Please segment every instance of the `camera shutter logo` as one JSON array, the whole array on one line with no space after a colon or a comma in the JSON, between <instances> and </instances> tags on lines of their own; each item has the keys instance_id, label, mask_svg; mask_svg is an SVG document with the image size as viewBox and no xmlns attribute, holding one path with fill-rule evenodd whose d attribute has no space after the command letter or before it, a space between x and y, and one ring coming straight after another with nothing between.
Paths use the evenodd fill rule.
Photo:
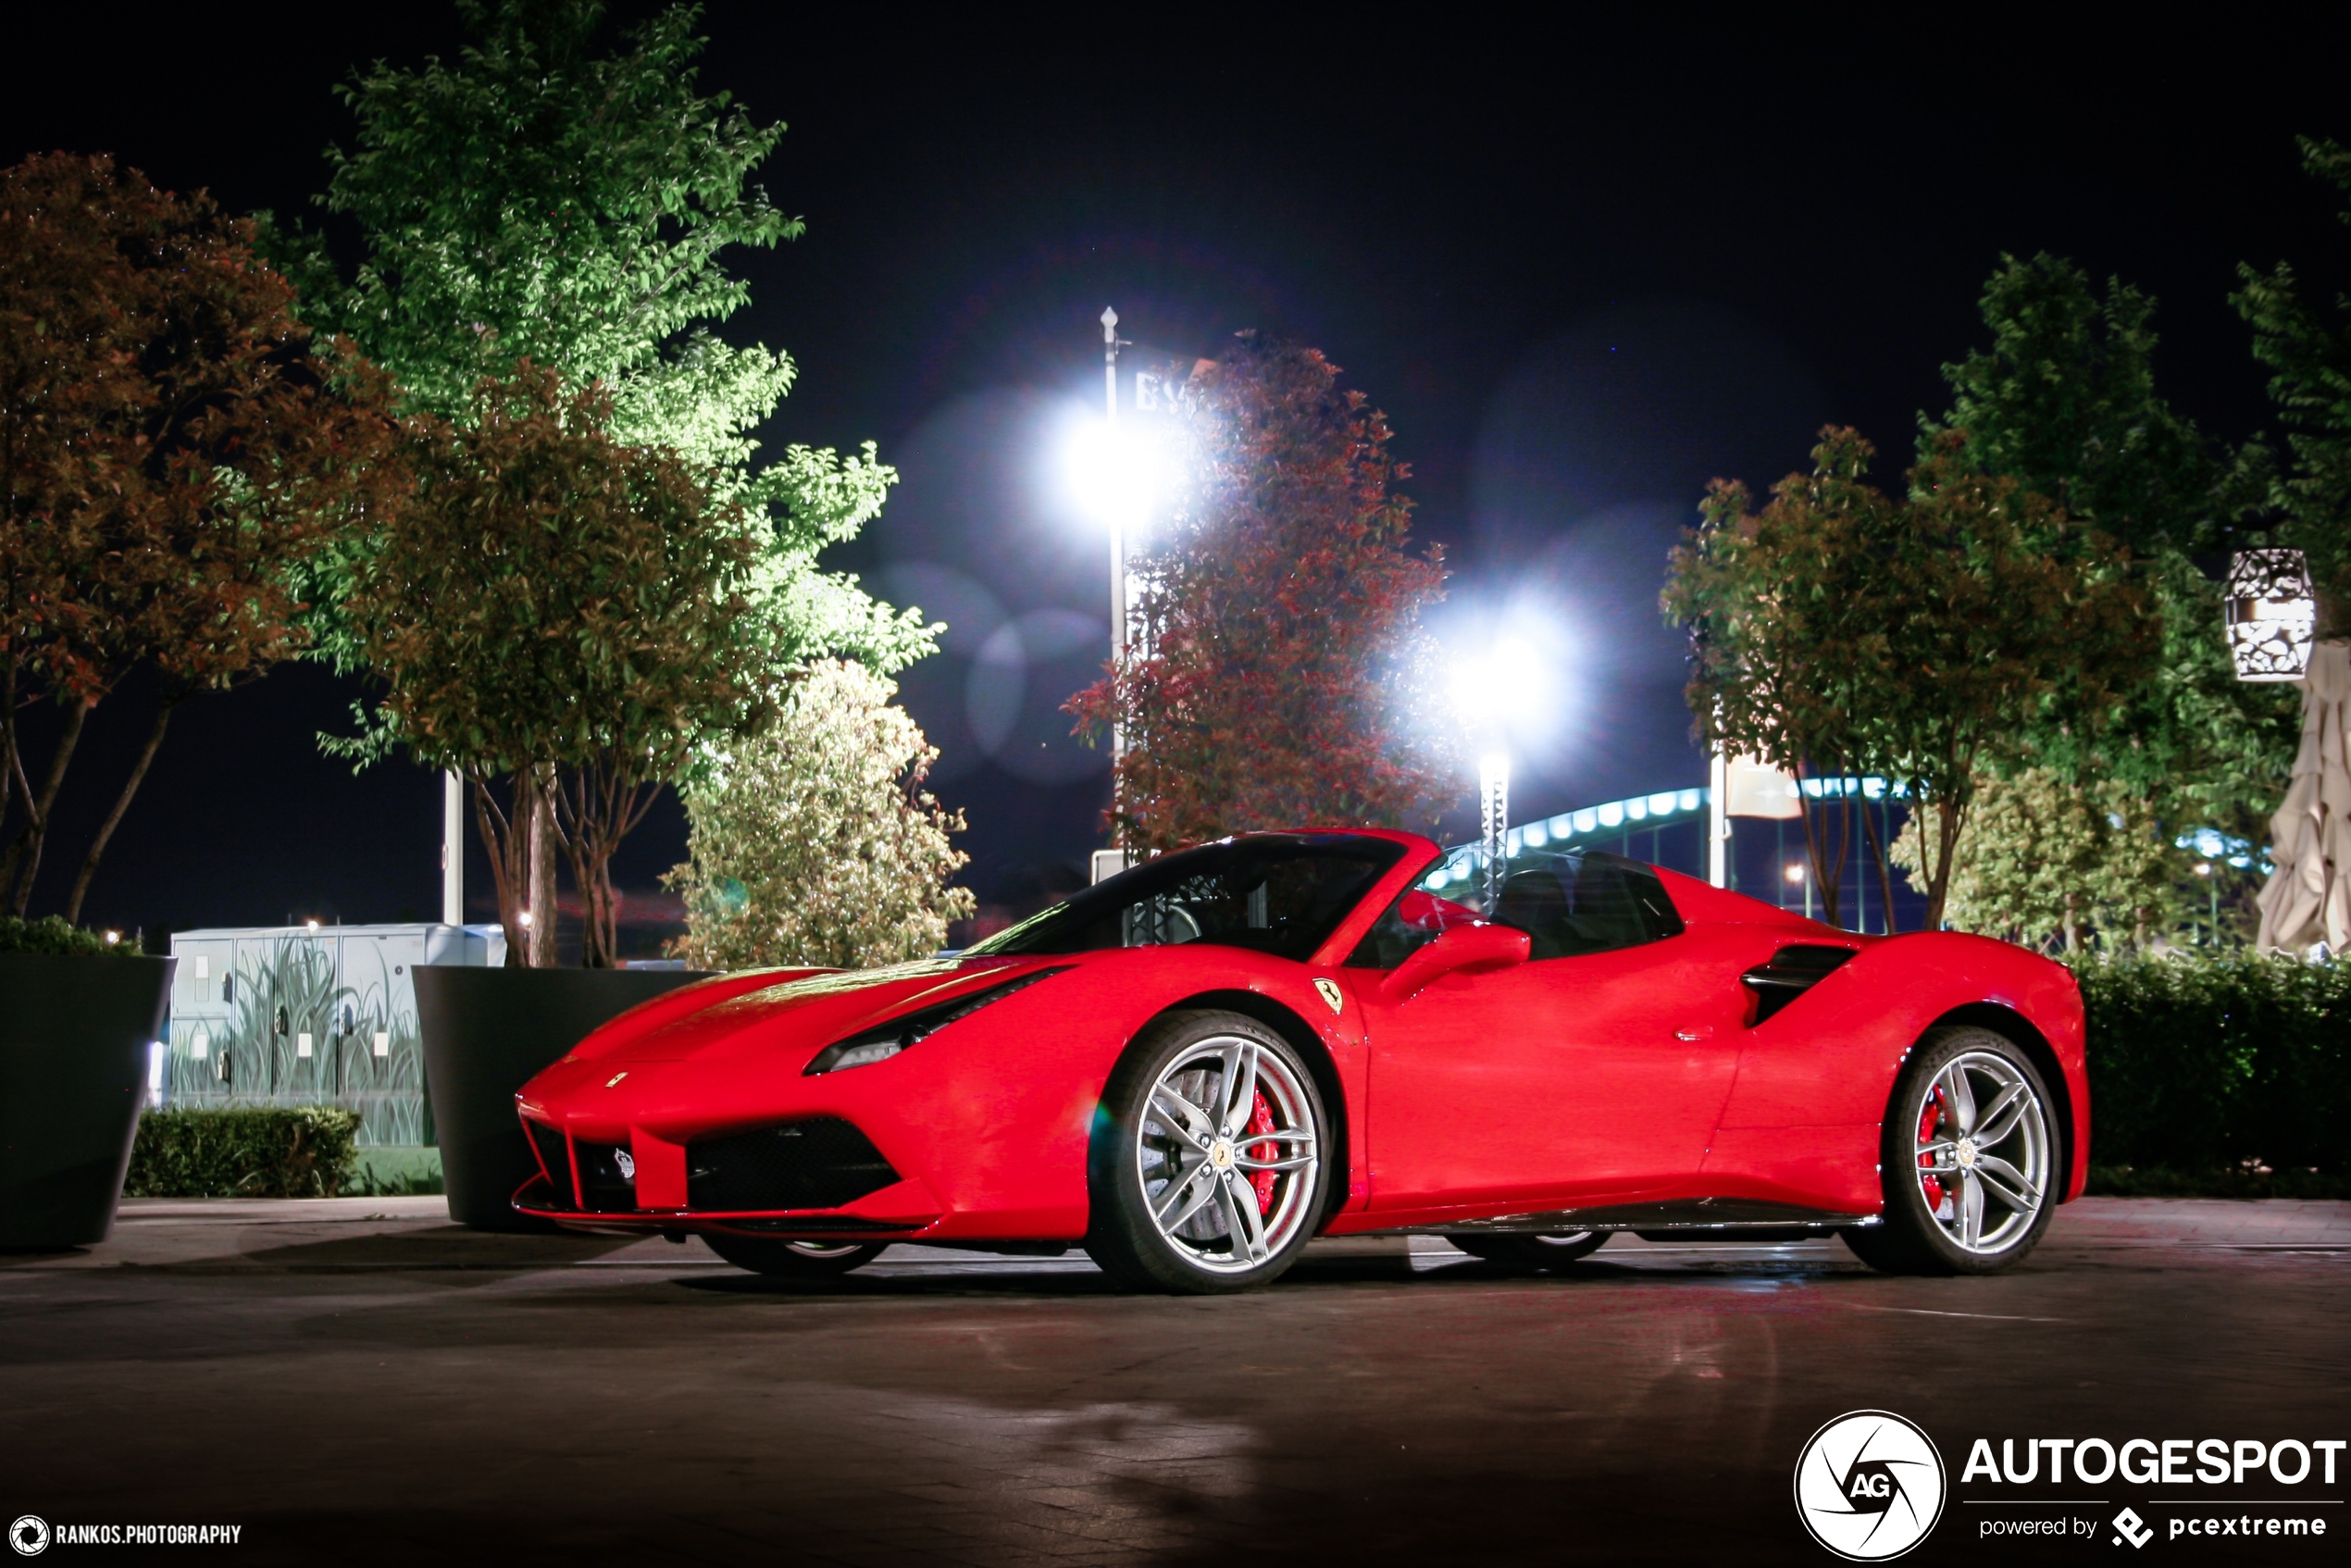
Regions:
<instances>
[{"instance_id":1,"label":"camera shutter logo","mask_svg":"<svg viewBox=\"0 0 2351 1568\"><path fill-rule=\"evenodd\" d=\"M1939 1453L1923 1430L1901 1416L1885 1411L1859 1411L1835 1418L1815 1432L1801 1451L1796 1469L1795 1496L1799 1517L1811 1536L1829 1551L1850 1562L1879 1562L1900 1556L1927 1537L1939 1518L1946 1500L1947 1476Z\"/></svg>"},{"instance_id":2,"label":"camera shutter logo","mask_svg":"<svg viewBox=\"0 0 2351 1568\"><path fill-rule=\"evenodd\" d=\"M19 1556L37 1556L44 1551L51 1542L50 1528L44 1520L36 1516L28 1515L16 1518L9 1529L9 1544Z\"/></svg>"}]
</instances>

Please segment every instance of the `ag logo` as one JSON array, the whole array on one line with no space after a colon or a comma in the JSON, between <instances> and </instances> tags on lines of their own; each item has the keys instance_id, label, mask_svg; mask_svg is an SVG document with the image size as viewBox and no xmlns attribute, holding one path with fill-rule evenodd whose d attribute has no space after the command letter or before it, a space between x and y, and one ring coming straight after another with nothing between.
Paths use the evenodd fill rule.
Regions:
<instances>
[{"instance_id":1,"label":"ag logo","mask_svg":"<svg viewBox=\"0 0 2351 1568\"><path fill-rule=\"evenodd\" d=\"M1336 982L1328 978L1318 977L1313 982L1315 989L1335 1014L1341 1014L1343 1006L1343 993Z\"/></svg>"},{"instance_id":2,"label":"ag logo","mask_svg":"<svg viewBox=\"0 0 2351 1568\"><path fill-rule=\"evenodd\" d=\"M18 1554L28 1557L41 1554L51 1543L50 1528L40 1517L28 1515L17 1518L9 1527L8 1543Z\"/></svg>"},{"instance_id":3,"label":"ag logo","mask_svg":"<svg viewBox=\"0 0 2351 1568\"><path fill-rule=\"evenodd\" d=\"M1795 1493L1799 1517L1814 1538L1831 1552L1850 1562L1878 1562L1902 1555L1926 1537L1938 1520L1946 1499L1946 1475L1939 1454L1926 1433L1905 1418L1882 1411L1861 1411L1843 1415L1821 1427L1804 1446L1796 1470Z\"/></svg>"}]
</instances>

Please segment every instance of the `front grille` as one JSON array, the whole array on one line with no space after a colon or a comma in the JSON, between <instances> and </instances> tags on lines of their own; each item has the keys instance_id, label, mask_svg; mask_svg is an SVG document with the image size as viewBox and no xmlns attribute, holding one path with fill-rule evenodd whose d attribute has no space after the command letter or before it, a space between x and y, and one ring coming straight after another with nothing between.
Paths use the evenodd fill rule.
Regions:
<instances>
[{"instance_id":1,"label":"front grille","mask_svg":"<svg viewBox=\"0 0 2351 1568\"><path fill-rule=\"evenodd\" d=\"M586 1211L605 1213L633 1211L637 1206L633 1178L634 1167L627 1146L575 1141L581 1198Z\"/></svg>"},{"instance_id":2,"label":"front grille","mask_svg":"<svg viewBox=\"0 0 2351 1568\"><path fill-rule=\"evenodd\" d=\"M524 1124L552 1184L554 1202L560 1207L570 1208L575 1201L570 1162L565 1133L547 1124L526 1119Z\"/></svg>"},{"instance_id":3,"label":"front grille","mask_svg":"<svg viewBox=\"0 0 2351 1568\"><path fill-rule=\"evenodd\" d=\"M692 1209L708 1212L825 1209L843 1206L902 1179L861 1130L843 1119L821 1118L711 1139L689 1146L688 1195Z\"/></svg>"}]
</instances>

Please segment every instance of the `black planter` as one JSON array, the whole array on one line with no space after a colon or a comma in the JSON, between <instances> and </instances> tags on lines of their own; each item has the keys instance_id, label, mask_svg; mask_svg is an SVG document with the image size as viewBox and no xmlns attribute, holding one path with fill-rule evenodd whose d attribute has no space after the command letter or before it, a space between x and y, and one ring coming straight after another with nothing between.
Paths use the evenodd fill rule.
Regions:
<instances>
[{"instance_id":1,"label":"black planter","mask_svg":"<svg viewBox=\"0 0 2351 1568\"><path fill-rule=\"evenodd\" d=\"M168 958L0 954L0 1249L48 1249L93 1244L107 1238L118 1201L146 1088L150 1048L162 1026L174 961Z\"/></svg>"},{"instance_id":2,"label":"black planter","mask_svg":"<svg viewBox=\"0 0 2351 1568\"><path fill-rule=\"evenodd\" d=\"M484 1231L532 1231L549 1227L513 1213L511 1195L539 1169L516 1116L513 1097L522 1085L603 1023L640 1002L705 977L697 971L491 968L433 965L414 969L427 1086L438 1135L449 1213L455 1222Z\"/></svg>"}]
</instances>

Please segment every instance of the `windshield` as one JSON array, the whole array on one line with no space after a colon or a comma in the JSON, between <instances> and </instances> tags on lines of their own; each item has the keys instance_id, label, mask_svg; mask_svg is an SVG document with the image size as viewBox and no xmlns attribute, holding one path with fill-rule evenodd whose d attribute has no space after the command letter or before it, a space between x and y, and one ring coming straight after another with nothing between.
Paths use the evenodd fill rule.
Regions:
<instances>
[{"instance_id":1,"label":"windshield","mask_svg":"<svg viewBox=\"0 0 2351 1568\"><path fill-rule=\"evenodd\" d=\"M1206 942L1247 948L1299 961L1307 960L1403 852L1397 842L1353 834L1250 835L1157 857L1088 890L967 950L971 954L1057 954L1116 948Z\"/></svg>"}]
</instances>

